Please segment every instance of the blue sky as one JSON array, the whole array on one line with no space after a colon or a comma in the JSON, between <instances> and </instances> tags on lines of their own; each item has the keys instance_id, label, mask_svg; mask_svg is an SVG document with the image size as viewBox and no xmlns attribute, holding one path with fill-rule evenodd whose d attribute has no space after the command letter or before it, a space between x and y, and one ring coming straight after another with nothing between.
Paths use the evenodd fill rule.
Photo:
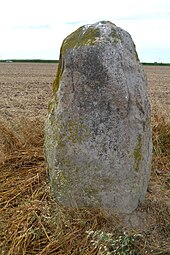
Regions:
<instances>
[{"instance_id":1,"label":"blue sky","mask_svg":"<svg viewBox=\"0 0 170 255\"><path fill-rule=\"evenodd\" d=\"M117 0L88 0L84 1L76 0L27 0L0 0L0 29L1 33L0 48L0 59L10 59L14 58L19 59L37 58L42 59L58 59L61 44L64 38L80 26L97 22L103 20L109 20L130 33L135 43L139 57L142 62L170 62L170 0Z\"/></svg>"}]
</instances>

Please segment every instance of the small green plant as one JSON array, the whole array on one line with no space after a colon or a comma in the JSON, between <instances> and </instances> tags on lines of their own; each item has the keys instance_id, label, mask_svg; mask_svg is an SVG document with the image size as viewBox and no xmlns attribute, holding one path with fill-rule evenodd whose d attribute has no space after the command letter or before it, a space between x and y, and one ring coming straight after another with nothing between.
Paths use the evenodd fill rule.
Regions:
<instances>
[{"instance_id":1,"label":"small green plant","mask_svg":"<svg viewBox=\"0 0 170 255\"><path fill-rule=\"evenodd\" d=\"M92 245L96 248L98 248L98 255L112 255L110 254L117 255L140 255L140 252L138 247L137 246L136 242L141 235L137 234L131 235L129 235L125 232L121 235L115 237L113 234L100 231L90 231L86 233L88 234L88 236L91 240Z\"/></svg>"}]
</instances>

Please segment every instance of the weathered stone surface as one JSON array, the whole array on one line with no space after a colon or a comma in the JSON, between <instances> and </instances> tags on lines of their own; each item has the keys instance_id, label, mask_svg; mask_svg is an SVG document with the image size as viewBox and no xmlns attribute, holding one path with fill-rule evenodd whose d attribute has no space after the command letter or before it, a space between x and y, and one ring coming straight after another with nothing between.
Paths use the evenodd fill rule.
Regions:
<instances>
[{"instance_id":1,"label":"weathered stone surface","mask_svg":"<svg viewBox=\"0 0 170 255\"><path fill-rule=\"evenodd\" d=\"M54 96L52 101L49 105L49 112L45 128L46 135L45 142L45 150L48 167L49 183L56 199L65 205L78 206L91 206L109 208L116 212L123 213L129 213L136 209L139 203L144 200L147 189L148 180L150 175L152 145L151 138L150 115L150 107L147 95L147 85L145 76L137 55L133 41L128 33L110 22L99 22L94 24L81 27L65 39L62 44L57 74L53 86Z\"/></svg>"}]
</instances>

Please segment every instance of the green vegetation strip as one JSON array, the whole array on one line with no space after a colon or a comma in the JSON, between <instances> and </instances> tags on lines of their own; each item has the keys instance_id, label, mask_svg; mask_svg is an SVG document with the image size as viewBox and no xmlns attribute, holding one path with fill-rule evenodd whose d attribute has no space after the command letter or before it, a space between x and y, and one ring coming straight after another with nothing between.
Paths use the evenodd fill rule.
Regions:
<instances>
[{"instance_id":1,"label":"green vegetation strip","mask_svg":"<svg viewBox=\"0 0 170 255\"><path fill-rule=\"evenodd\" d=\"M7 62L9 63L14 62L33 63L57 63L60 61L58 60L52 60L36 59L10 59L6 60L0 60L0 62ZM142 62L142 65L158 66L170 66L170 63L163 63L153 62L155 63L149 62Z\"/></svg>"},{"instance_id":2,"label":"green vegetation strip","mask_svg":"<svg viewBox=\"0 0 170 255\"><path fill-rule=\"evenodd\" d=\"M23 63L21 62L26 63L58 63L58 60L50 60L36 59L12 59L8 60L0 60L0 62L9 62L7 63L16 62L20 62Z\"/></svg>"}]
</instances>

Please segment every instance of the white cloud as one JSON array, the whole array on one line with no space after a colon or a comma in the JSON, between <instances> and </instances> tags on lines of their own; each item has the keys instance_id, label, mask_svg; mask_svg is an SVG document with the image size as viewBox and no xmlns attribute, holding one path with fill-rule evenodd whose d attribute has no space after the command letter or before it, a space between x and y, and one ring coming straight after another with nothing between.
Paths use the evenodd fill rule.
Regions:
<instances>
[{"instance_id":1,"label":"white cloud","mask_svg":"<svg viewBox=\"0 0 170 255\"><path fill-rule=\"evenodd\" d=\"M154 49L159 49L161 55L161 49L170 49L169 43L170 39L170 30L169 26L170 22L170 4L169 0L147 0L139 1L133 0L125 1L121 0L117 1L111 0L100 1L94 0L88 0L84 1L76 0L65 0L61 1L51 0L0 0L1 11L0 20L0 29L1 33L0 48L0 56L5 59L7 55L15 58L56 58L59 54L59 49L62 42L65 37L80 26L88 23L92 23L101 20L109 20L126 30L131 34L138 49L141 54L142 61L145 61L145 54L143 54L143 50ZM152 61L154 61L154 55L150 56Z\"/></svg>"}]
</instances>

